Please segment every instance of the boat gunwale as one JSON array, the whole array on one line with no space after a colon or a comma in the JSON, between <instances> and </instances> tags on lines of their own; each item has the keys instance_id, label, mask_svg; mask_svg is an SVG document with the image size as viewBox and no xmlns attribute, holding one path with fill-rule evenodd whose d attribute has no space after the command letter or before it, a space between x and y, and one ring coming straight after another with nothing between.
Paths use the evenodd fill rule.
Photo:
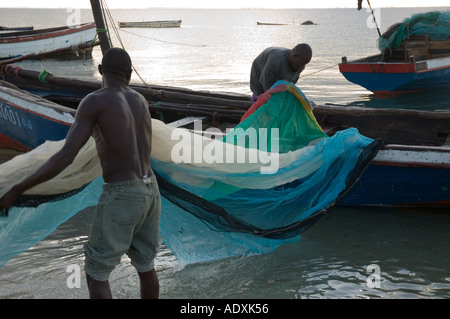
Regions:
<instances>
[{"instance_id":1,"label":"boat gunwale","mask_svg":"<svg viewBox=\"0 0 450 319\"><path fill-rule=\"evenodd\" d=\"M32 34L12 35L8 33L8 37L0 35L0 44L6 44L24 42L28 42L46 39L50 38L54 38L76 33L83 32L95 28L95 23L87 23L79 25L73 27L69 26L37 30L29 31L26 32L36 32Z\"/></svg>"}]
</instances>

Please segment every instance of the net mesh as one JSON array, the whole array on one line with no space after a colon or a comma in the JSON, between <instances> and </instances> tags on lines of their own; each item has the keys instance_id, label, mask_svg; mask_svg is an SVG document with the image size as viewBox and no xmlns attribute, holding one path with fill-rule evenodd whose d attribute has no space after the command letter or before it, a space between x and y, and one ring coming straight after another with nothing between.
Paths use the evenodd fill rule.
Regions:
<instances>
[{"instance_id":1,"label":"net mesh","mask_svg":"<svg viewBox=\"0 0 450 319\"><path fill-rule=\"evenodd\" d=\"M450 35L450 11L430 11L432 12L414 14L410 17L405 19L402 23L398 23L391 26L378 40L378 48L383 52L387 49L395 49L400 47L405 39L412 35L422 35L427 36L432 40L440 41L441 40L446 40Z\"/></svg>"}]
</instances>

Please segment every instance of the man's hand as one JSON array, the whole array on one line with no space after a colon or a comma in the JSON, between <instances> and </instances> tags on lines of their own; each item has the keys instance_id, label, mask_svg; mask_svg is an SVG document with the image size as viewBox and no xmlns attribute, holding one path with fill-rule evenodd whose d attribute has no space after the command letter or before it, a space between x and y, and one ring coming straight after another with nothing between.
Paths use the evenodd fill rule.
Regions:
<instances>
[{"instance_id":1,"label":"man's hand","mask_svg":"<svg viewBox=\"0 0 450 319\"><path fill-rule=\"evenodd\" d=\"M7 217L9 208L13 205L20 193L18 193L14 187L4 195L0 200L0 216L3 217Z\"/></svg>"}]
</instances>

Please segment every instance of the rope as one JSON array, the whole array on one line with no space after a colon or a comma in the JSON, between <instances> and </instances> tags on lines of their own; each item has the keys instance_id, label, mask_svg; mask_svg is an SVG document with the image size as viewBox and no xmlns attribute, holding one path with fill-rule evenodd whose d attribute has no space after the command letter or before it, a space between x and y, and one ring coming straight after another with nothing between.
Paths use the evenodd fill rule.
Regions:
<instances>
[{"instance_id":1,"label":"rope","mask_svg":"<svg viewBox=\"0 0 450 319\"><path fill-rule=\"evenodd\" d=\"M104 11L104 15L106 18L107 16L110 21L114 32L122 48L125 49L125 47L120 36L120 35L114 22L114 20L106 3L102 1L102 6ZM144 85L149 88L150 87L146 82L141 76L133 64L132 66L133 70Z\"/></svg>"},{"instance_id":2,"label":"rope","mask_svg":"<svg viewBox=\"0 0 450 319\"><path fill-rule=\"evenodd\" d=\"M325 68L319 70L311 73L305 74L307 75L300 76L300 78L302 78L313 75L328 69L333 68L339 65L339 63L337 64L335 64Z\"/></svg>"},{"instance_id":3,"label":"rope","mask_svg":"<svg viewBox=\"0 0 450 319\"><path fill-rule=\"evenodd\" d=\"M125 47L121 39L121 37L116 26L116 24L105 1L101 1L102 8L104 13L104 15L106 18L107 16L110 21L114 32L122 48L125 49ZM121 31L152 40L166 43L179 45L194 46L207 46L205 45L200 45L186 44L167 41L147 37L127 31L123 30L121 30ZM148 87L150 87L141 76L133 64L132 67L136 74L144 85ZM109 35L109 27L107 26L107 31ZM107 24L106 19L105 19L105 23ZM102 30L100 31L103 32L107 32Z\"/></svg>"},{"instance_id":4,"label":"rope","mask_svg":"<svg viewBox=\"0 0 450 319\"><path fill-rule=\"evenodd\" d=\"M131 32L126 30L120 29L121 32L125 32L136 36L151 40L164 43L179 45L188 46L206 47L208 45L202 44L191 44L175 42L167 41L153 38L145 36Z\"/></svg>"}]
</instances>

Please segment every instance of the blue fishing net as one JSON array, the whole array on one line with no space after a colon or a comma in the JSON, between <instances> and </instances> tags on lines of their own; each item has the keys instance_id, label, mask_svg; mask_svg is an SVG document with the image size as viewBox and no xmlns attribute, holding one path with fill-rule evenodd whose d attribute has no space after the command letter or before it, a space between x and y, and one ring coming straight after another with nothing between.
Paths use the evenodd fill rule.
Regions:
<instances>
[{"instance_id":1,"label":"blue fishing net","mask_svg":"<svg viewBox=\"0 0 450 319\"><path fill-rule=\"evenodd\" d=\"M38 243L52 232L61 224L69 219L83 209L97 204L99 199L103 183L102 178L98 178L79 190L72 191L68 197L66 194L51 196L29 196L22 197L16 205L10 208L9 212L7 217L0 218L0 267L12 258Z\"/></svg>"},{"instance_id":2,"label":"blue fishing net","mask_svg":"<svg viewBox=\"0 0 450 319\"><path fill-rule=\"evenodd\" d=\"M239 133L228 133L216 146L225 146L220 144L241 144L247 151L256 144L260 150L260 143L251 142L246 129L255 128L278 129L278 168L261 173L262 164L240 163L214 163L203 165L192 163L175 163L152 159L152 167L160 176L160 185L166 207L170 207L171 214L161 214L161 233L167 245L174 253L182 264L186 264L226 257L266 253L283 244L299 240L301 233L315 223L355 182L378 150L378 143L361 135L353 128L341 131L331 137L326 136L312 114L311 106L300 90L291 83L280 81L260 99L260 103L250 110L238 127ZM254 139L259 142L259 130ZM237 142L242 135L247 139ZM270 148L264 143L264 151ZM188 194L195 194L196 200ZM234 138L226 140L230 134ZM296 122L299 117L304 120Z\"/></svg>"},{"instance_id":3,"label":"blue fishing net","mask_svg":"<svg viewBox=\"0 0 450 319\"><path fill-rule=\"evenodd\" d=\"M359 134L356 129L350 128L329 137L324 133L313 117L311 107L299 89L292 84L279 82L265 95L256 109L252 108L238 127L245 136L248 129L258 129L257 138L268 137L261 128L275 131L280 138L277 146L282 151L275 152L249 140L238 146L225 138L215 140L202 136L198 145L198 134L184 130L178 135L180 129L171 128L153 119L153 150L151 162L162 194L161 237L182 265L236 256L269 253L281 245L299 240L302 232L312 226L358 179L378 150L378 143ZM0 266L11 258L35 244L53 231L58 225L86 207L96 205L102 191L102 178L98 177L87 185L68 196L64 193L50 199L43 197L43 203L36 202L40 197L27 198L35 207L12 207L8 217L0 219ZM197 153L183 162L176 159L174 149L187 151L189 147L197 148ZM243 162L237 161L239 151L247 157ZM304 119L289 122L289 127L283 126L287 119ZM201 161L191 161L198 152L201 156ZM226 157L232 151L233 157ZM274 119L274 114L281 115Z\"/></svg>"}]
</instances>

